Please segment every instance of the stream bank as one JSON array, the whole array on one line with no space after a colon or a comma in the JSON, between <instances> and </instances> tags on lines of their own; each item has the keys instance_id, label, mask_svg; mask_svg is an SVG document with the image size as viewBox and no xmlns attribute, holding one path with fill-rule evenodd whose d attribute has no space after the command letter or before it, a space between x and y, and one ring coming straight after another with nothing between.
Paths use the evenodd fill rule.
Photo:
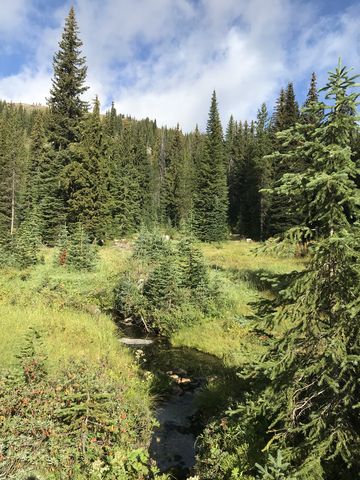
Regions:
<instances>
[{"instance_id":1,"label":"stream bank","mask_svg":"<svg viewBox=\"0 0 360 480\"><path fill-rule=\"evenodd\" d=\"M123 343L132 349L142 368L153 375L154 392L157 398L155 416L159 424L154 430L150 447L150 455L156 462L162 473L171 473L174 479L181 480L188 478L195 464L196 446L196 438L202 432L203 422L198 400L198 394L217 376L224 373L224 366L222 361L217 357L186 347L173 347L167 339L146 335L140 329L136 329L126 326L120 326Z\"/></svg>"}]
</instances>

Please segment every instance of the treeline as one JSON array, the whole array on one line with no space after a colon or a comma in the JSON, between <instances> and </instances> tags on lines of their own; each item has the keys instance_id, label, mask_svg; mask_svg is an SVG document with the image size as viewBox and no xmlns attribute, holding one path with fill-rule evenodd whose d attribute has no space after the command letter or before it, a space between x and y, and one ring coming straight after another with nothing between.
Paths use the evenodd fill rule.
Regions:
<instances>
[{"instance_id":1,"label":"treeline","mask_svg":"<svg viewBox=\"0 0 360 480\"><path fill-rule=\"evenodd\" d=\"M54 245L64 224L71 231L81 222L92 241L99 242L137 232L142 225L158 225L191 231L201 240L214 241L225 239L230 231L257 240L280 234L299 221L288 196L272 193L283 174L299 172L306 166L285 157L286 149L276 135L297 123L312 124L315 120L300 112L291 83L281 91L271 117L264 103L260 109L255 122L240 122L231 117L224 135L220 119L215 91L212 96L209 117L205 134L197 128L186 135L179 129L158 128L155 121L149 119L138 121L118 113L113 105L105 115L101 115L99 99L94 100L91 113L87 103L82 100L82 94L87 90L85 58L81 54L81 45L74 10L71 9L53 62L54 74L47 109L28 109L3 102L0 106L0 235L3 243L16 234L23 222L32 224L43 244ZM316 77L313 75L305 105L317 100ZM279 152L279 158L270 155Z\"/></svg>"}]
</instances>

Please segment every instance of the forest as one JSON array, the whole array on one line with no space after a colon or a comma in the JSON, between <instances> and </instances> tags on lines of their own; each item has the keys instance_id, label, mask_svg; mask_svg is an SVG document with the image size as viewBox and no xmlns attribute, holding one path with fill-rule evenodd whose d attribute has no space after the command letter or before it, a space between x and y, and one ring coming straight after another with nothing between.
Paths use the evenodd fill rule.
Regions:
<instances>
[{"instance_id":1,"label":"forest","mask_svg":"<svg viewBox=\"0 0 360 480\"><path fill-rule=\"evenodd\" d=\"M46 107L0 102L0 359L0 479L27 480L139 480L144 479L241 480L354 480L360 477L360 228L360 147L358 75L336 58L326 84L318 86L316 74L311 75L305 104L298 105L293 83L281 86L275 106L259 105L256 121L231 118L223 130L216 91L209 98L208 122L189 132L157 125L156 120L132 118L117 111L114 105L104 114L97 96L90 105L82 99L87 89L87 68L75 11L71 6L53 62L53 77ZM186 398L194 409L187 433L193 448L189 462L163 462L166 443L154 447L154 438L162 433L161 406ZM140 348L126 347L121 340L137 331ZM147 341L158 347L141 348Z\"/></svg>"}]
</instances>

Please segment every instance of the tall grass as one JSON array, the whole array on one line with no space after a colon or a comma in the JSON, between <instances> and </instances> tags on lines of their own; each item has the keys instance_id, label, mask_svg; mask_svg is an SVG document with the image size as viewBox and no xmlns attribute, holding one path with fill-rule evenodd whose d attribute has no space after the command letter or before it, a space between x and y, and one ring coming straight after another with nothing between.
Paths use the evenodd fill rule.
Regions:
<instances>
[{"instance_id":1,"label":"tall grass","mask_svg":"<svg viewBox=\"0 0 360 480\"><path fill-rule=\"evenodd\" d=\"M2 368L13 368L17 366L17 355L24 343L26 334L31 327L36 328L41 333L44 352L47 357L47 366L50 374L55 375L68 363L83 361L91 368L106 360L109 370L109 375L114 375L121 379L130 395L139 397L139 402L151 405L146 382L139 377L137 367L132 357L126 348L120 344L116 326L110 317L101 313L100 307L110 305L113 286L118 273L124 266L129 252L111 247L101 249L99 263L93 272L74 272L55 266L53 259L54 251L49 249L44 250L44 263L23 271L13 269L3 270L0 279L0 360Z\"/></svg>"},{"instance_id":2,"label":"tall grass","mask_svg":"<svg viewBox=\"0 0 360 480\"><path fill-rule=\"evenodd\" d=\"M221 357L227 366L238 366L252 357L263 353L265 348L261 340L250 333L250 324L248 320L253 314L252 303L261 297L270 295L261 279L264 273L277 274L285 273L302 268L302 260L294 258L280 258L263 254L259 255L255 254L257 243L249 243L242 241L230 241L219 244L205 244L199 245L218 280L224 297L224 307L217 318L204 321L189 328L182 328L170 339L175 346L185 345Z\"/></svg>"}]
</instances>

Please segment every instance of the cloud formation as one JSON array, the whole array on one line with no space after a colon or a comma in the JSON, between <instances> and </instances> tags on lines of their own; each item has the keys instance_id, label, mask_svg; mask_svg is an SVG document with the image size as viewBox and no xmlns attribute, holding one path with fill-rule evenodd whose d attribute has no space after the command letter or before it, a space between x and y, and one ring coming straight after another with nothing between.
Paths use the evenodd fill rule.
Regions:
<instances>
[{"instance_id":1,"label":"cloud formation","mask_svg":"<svg viewBox=\"0 0 360 480\"><path fill-rule=\"evenodd\" d=\"M198 123L201 129L205 126L212 90L216 89L224 123L232 113L237 118L254 118L262 102L268 102L271 108L281 86L295 79L301 91L306 90L312 70L317 71L321 80L325 79L325 72L335 65L340 54L346 62L355 65L359 63L359 29L360 7L354 4L345 11L323 15L310 3L299 0L187 0L78 0L75 5L88 66L89 99L98 94L105 108L114 100L118 111L140 118L147 117L156 118L159 125L175 126L178 121L185 130L192 130ZM45 25L34 20L39 12L39 0L4 0L4 15L0 21L0 36L6 39L5 44L10 46L18 42L19 30L31 32L27 38L27 56L19 70L0 79L0 98L16 101L44 103L50 87L51 60L61 34L64 19L69 7L68 2L60 3L59 8L48 10Z\"/></svg>"}]
</instances>

